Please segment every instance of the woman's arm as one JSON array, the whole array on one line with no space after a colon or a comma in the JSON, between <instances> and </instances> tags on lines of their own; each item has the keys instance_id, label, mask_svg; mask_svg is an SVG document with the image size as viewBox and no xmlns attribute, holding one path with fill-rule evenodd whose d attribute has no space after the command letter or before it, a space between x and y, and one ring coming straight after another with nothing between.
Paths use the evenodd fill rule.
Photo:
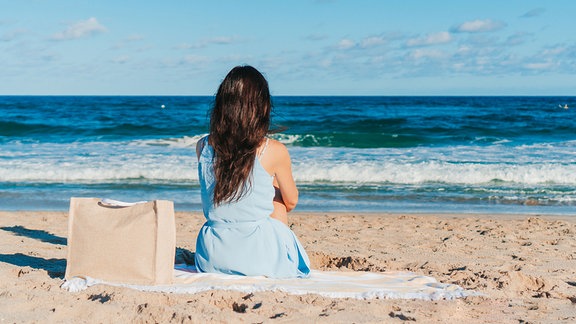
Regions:
<instances>
[{"instance_id":1,"label":"woman's arm","mask_svg":"<svg viewBox=\"0 0 576 324\"><path fill-rule=\"evenodd\" d=\"M269 169L264 165L266 170L275 176L275 181L277 184L281 199L286 207L286 210L289 212L295 208L298 202L298 191L293 177L290 156L286 147L280 142L271 140L269 144L269 152L263 157L268 159L264 162L271 162L266 164L271 168Z\"/></svg>"}]
</instances>

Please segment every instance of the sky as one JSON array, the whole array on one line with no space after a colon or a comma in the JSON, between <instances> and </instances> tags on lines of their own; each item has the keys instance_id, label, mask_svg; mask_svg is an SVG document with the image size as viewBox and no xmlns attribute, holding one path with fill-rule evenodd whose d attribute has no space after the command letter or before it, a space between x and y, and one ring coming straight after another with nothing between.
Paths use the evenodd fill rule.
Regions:
<instances>
[{"instance_id":1,"label":"sky","mask_svg":"<svg viewBox=\"0 0 576 324\"><path fill-rule=\"evenodd\" d=\"M290 0L222 0L204 1L186 0L140 1L82 0L0 0L0 95L213 95L228 71L236 65L253 65L268 78L272 95L576 95L576 1L570 0L445 0Z\"/></svg>"}]
</instances>

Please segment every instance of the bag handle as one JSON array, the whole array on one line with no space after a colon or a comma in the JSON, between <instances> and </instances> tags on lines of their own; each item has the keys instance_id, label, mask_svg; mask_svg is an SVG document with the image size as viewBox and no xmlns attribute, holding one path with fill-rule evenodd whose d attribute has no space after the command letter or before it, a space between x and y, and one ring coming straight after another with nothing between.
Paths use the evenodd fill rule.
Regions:
<instances>
[{"instance_id":1,"label":"bag handle","mask_svg":"<svg viewBox=\"0 0 576 324\"><path fill-rule=\"evenodd\" d=\"M137 204L143 203L147 203L149 201L141 201L135 202L129 203L131 202L126 202L110 199L105 198L100 200L99 205L106 207L111 207L115 208L122 207L128 207L133 206Z\"/></svg>"}]
</instances>

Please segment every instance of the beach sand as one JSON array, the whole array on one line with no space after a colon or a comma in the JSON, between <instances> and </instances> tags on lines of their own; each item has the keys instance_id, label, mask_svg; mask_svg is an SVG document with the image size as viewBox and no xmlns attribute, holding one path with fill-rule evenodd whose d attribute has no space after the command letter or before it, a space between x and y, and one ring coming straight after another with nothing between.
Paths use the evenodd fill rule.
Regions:
<instances>
[{"instance_id":1,"label":"beach sand","mask_svg":"<svg viewBox=\"0 0 576 324\"><path fill-rule=\"evenodd\" d=\"M330 213L323 214L301 213L290 215L289 223L307 250L314 269L344 271L378 271L407 270L433 277L444 283L453 283L485 294L480 296L438 301L373 299L367 300L325 298L315 295L291 295L279 292L260 292L251 294L225 291L212 291L187 295L142 292L125 288L98 285L76 294L61 289L66 262L67 212L0 212L0 323L50 322L137 323L221 322L374 323L418 322L431 323L576 323L576 217L551 216L378 214ZM193 252L197 232L204 219L199 213L177 213L177 247Z\"/></svg>"}]
</instances>

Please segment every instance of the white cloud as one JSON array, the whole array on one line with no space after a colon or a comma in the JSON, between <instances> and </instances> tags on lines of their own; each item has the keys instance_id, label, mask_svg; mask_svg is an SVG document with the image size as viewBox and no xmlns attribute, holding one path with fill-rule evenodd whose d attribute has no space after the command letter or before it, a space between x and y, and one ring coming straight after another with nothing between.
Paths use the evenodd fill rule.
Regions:
<instances>
[{"instance_id":1,"label":"white cloud","mask_svg":"<svg viewBox=\"0 0 576 324\"><path fill-rule=\"evenodd\" d=\"M23 35L27 33L28 31L24 29L17 29L19 30L14 30L3 34L3 35L0 36L0 41L7 42L12 41L16 39L21 35Z\"/></svg>"},{"instance_id":2,"label":"white cloud","mask_svg":"<svg viewBox=\"0 0 576 324\"><path fill-rule=\"evenodd\" d=\"M136 44L141 42L145 40L144 36L136 34L128 36L119 42L118 42L111 47L113 49L121 49L131 45L132 44Z\"/></svg>"},{"instance_id":3,"label":"white cloud","mask_svg":"<svg viewBox=\"0 0 576 324\"><path fill-rule=\"evenodd\" d=\"M507 25L503 22L499 21L494 21L490 19L484 20L478 20L468 21L453 27L451 30L452 32L463 33L472 33L491 32L499 30L505 27Z\"/></svg>"},{"instance_id":4,"label":"white cloud","mask_svg":"<svg viewBox=\"0 0 576 324\"><path fill-rule=\"evenodd\" d=\"M395 31L387 32L382 34L369 36L363 38L357 45L362 48L368 48L375 47L387 44L392 44L393 42L400 41L406 39L406 35L403 33Z\"/></svg>"},{"instance_id":5,"label":"white cloud","mask_svg":"<svg viewBox=\"0 0 576 324\"><path fill-rule=\"evenodd\" d=\"M207 57L195 55L188 55L184 57L180 60L181 65L182 64L190 64L194 65L197 64L201 64L208 63L209 61Z\"/></svg>"},{"instance_id":6,"label":"white cloud","mask_svg":"<svg viewBox=\"0 0 576 324\"><path fill-rule=\"evenodd\" d=\"M171 68L192 67L196 68L199 67L207 67L209 63L213 63L213 59L208 57L197 55L186 55L182 57L166 58L159 62L162 68Z\"/></svg>"},{"instance_id":7,"label":"white cloud","mask_svg":"<svg viewBox=\"0 0 576 324\"><path fill-rule=\"evenodd\" d=\"M526 43L529 39L529 38L534 35L528 33L522 32L518 32L508 37L505 43L505 44L509 46L520 45Z\"/></svg>"},{"instance_id":8,"label":"white cloud","mask_svg":"<svg viewBox=\"0 0 576 324\"><path fill-rule=\"evenodd\" d=\"M174 47L180 49L193 49L204 48L210 45L226 45L235 43L241 41L241 39L237 37L233 36L220 36L211 38L204 39L196 43L182 43Z\"/></svg>"},{"instance_id":9,"label":"white cloud","mask_svg":"<svg viewBox=\"0 0 576 324\"><path fill-rule=\"evenodd\" d=\"M133 34L135 35L131 35L124 39L126 40L123 41L128 42L135 42L139 41L144 40L144 36L143 36L139 34Z\"/></svg>"},{"instance_id":10,"label":"white cloud","mask_svg":"<svg viewBox=\"0 0 576 324\"><path fill-rule=\"evenodd\" d=\"M176 49L181 49L185 50L187 49L198 48L194 45L189 43L181 43L173 47Z\"/></svg>"},{"instance_id":11,"label":"white cloud","mask_svg":"<svg viewBox=\"0 0 576 324\"><path fill-rule=\"evenodd\" d=\"M341 39L337 46L340 49L345 50L350 49L356 46L356 43L353 41L349 39Z\"/></svg>"},{"instance_id":12,"label":"white cloud","mask_svg":"<svg viewBox=\"0 0 576 324\"><path fill-rule=\"evenodd\" d=\"M466 39L462 41L466 43L469 45L477 47L485 47L483 48L499 46L499 38L497 37L488 36L487 34L472 34Z\"/></svg>"},{"instance_id":13,"label":"white cloud","mask_svg":"<svg viewBox=\"0 0 576 324\"><path fill-rule=\"evenodd\" d=\"M373 37L368 37L363 39L360 44L361 47L365 48L377 46L386 43L386 41L383 37L379 36L371 36Z\"/></svg>"},{"instance_id":14,"label":"white cloud","mask_svg":"<svg viewBox=\"0 0 576 324\"><path fill-rule=\"evenodd\" d=\"M537 63L528 63L524 65L525 68L529 70L538 71L547 70L553 67L555 65L551 62L541 62Z\"/></svg>"},{"instance_id":15,"label":"white cloud","mask_svg":"<svg viewBox=\"0 0 576 324\"><path fill-rule=\"evenodd\" d=\"M542 53L545 56L556 56L566 52L567 48L563 46L555 46L557 47L547 48L549 49L544 49Z\"/></svg>"},{"instance_id":16,"label":"white cloud","mask_svg":"<svg viewBox=\"0 0 576 324\"><path fill-rule=\"evenodd\" d=\"M527 12L520 16L522 18L530 18L539 16L543 14L546 10L543 8L536 8Z\"/></svg>"},{"instance_id":17,"label":"white cloud","mask_svg":"<svg viewBox=\"0 0 576 324\"><path fill-rule=\"evenodd\" d=\"M448 43L452 41L452 35L448 32L437 32L439 33L434 33L421 37L413 38L406 41L406 46L410 47L419 46L426 46L442 44Z\"/></svg>"},{"instance_id":18,"label":"white cloud","mask_svg":"<svg viewBox=\"0 0 576 324\"><path fill-rule=\"evenodd\" d=\"M235 37L225 36L218 36L220 37L215 37L205 40L205 43L210 44L218 44L222 45L234 43L237 39Z\"/></svg>"},{"instance_id":19,"label":"white cloud","mask_svg":"<svg viewBox=\"0 0 576 324\"><path fill-rule=\"evenodd\" d=\"M329 37L325 34L321 34L315 33L313 34L307 35L307 36L303 38L310 41L318 41L327 39Z\"/></svg>"},{"instance_id":20,"label":"white cloud","mask_svg":"<svg viewBox=\"0 0 576 324\"><path fill-rule=\"evenodd\" d=\"M455 54L458 55L466 55L472 52L472 48L470 46L466 45L462 45L460 46L459 46Z\"/></svg>"},{"instance_id":21,"label":"white cloud","mask_svg":"<svg viewBox=\"0 0 576 324\"><path fill-rule=\"evenodd\" d=\"M77 22L71 25L65 30L61 32L57 33L52 36L52 39L57 40L65 40L76 39L85 37L93 35L99 33L107 31L106 27L105 27L98 22L96 18L92 17L86 20Z\"/></svg>"},{"instance_id":22,"label":"white cloud","mask_svg":"<svg viewBox=\"0 0 576 324\"><path fill-rule=\"evenodd\" d=\"M410 58L418 60L419 59L425 59L429 58L433 59L437 59L445 57L446 55L445 53L439 50L433 49L417 49L415 50L410 52L409 57L410 55Z\"/></svg>"},{"instance_id":23,"label":"white cloud","mask_svg":"<svg viewBox=\"0 0 576 324\"><path fill-rule=\"evenodd\" d=\"M331 58L325 58L319 62L319 66L324 68L328 68L332 66L333 64L333 59Z\"/></svg>"},{"instance_id":24,"label":"white cloud","mask_svg":"<svg viewBox=\"0 0 576 324\"><path fill-rule=\"evenodd\" d=\"M217 58L218 63L224 63L228 64L232 62L232 64L240 64L237 62L241 62L243 63L251 61L255 58L249 55L233 54L229 54L224 56Z\"/></svg>"},{"instance_id":25,"label":"white cloud","mask_svg":"<svg viewBox=\"0 0 576 324\"><path fill-rule=\"evenodd\" d=\"M452 67L454 71L458 72L462 70L465 70L466 66L464 63L455 63L450 66Z\"/></svg>"},{"instance_id":26,"label":"white cloud","mask_svg":"<svg viewBox=\"0 0 576 324\"><path fill-rule=\"evenodd\" d=\"M118 56L120 57L116 57L111 60L114 63L119 64L123 64L127 63L130 59L130 57L126 56Z\"/></svg>"}]
</instances>

